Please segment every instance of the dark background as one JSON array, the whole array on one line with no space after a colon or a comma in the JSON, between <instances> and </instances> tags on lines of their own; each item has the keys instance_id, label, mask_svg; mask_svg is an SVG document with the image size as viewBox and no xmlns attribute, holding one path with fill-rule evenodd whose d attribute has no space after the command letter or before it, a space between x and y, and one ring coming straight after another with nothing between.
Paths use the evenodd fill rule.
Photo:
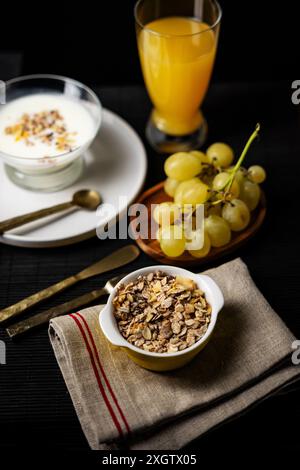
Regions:
<instances>
[{"instance_id":1,"label":"dark background","mask_svg":"<svg viewBox=\"0 0 300 470\"><path fill-rule=\"evenodd\" d=\"M22 74L37 73L50 73L66 75L80 80L90 85L118 85L142 83L135 38L133 11L135 0L90 0L82 2L54 0L50 2L43 1L37 2L2 2L0 13L1 22L0 33L0 80L16 73L16 68L12 66L9 72L3 65L5 59L11 61L11 54L15 53L15 62L20 61ZM219 44L219 51L213 81L271 81L296 79L300 61L299 30L299 18L297 10L297 1L282 2L262 0L219 0L224 11Z\"/></svg>"}]
</instances>

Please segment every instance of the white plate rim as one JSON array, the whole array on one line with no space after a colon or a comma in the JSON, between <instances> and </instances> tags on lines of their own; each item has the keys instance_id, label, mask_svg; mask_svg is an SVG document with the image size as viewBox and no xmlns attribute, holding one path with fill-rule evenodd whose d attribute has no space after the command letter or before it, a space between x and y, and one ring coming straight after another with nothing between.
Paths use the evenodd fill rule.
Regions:
<instances>
[{"instance_id":1,"label":"white plate rim","mask_svg":"<svg viewBox=\"0 0 300 470\"><path fill-rule=\"evenodd\" d=\"M12 246L34 248L57 247L71 245L91 238L96 236L96 231L98 227L96 225L95 229L84 232L72 237L68 237L53 241L39 241L30 239L30 237L21 235L11 234L0 235L0 243ZM114 112L104 107L102 110L103 119L106 114L106 116L114 119L130 133L140 147L141 153L141 160L143 165L140 178L141 178L140 184L132 197L128 201L128 206L121 212L117 214L117 218L121 218L125 213L129 205L132 204L140 193L144 185L147 172L147 156L145 147L140 137L132 126L123 118ZM111 221L107 221L103 226L104 226Z\"/></svg>"}]
</instances>

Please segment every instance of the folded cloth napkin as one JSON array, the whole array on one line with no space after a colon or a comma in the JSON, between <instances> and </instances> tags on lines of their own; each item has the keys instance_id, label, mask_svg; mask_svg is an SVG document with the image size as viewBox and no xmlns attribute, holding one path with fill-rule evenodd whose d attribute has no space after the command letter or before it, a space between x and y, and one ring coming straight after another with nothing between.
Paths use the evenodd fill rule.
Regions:
<instances>
[{"instance_id":1,"label":"folded cloth napkin","mask_svg":"<svg viewBox=\"0 0 300 470\"><path fill-rule=\"evenodd\" d=\"M236 416L255 403L296 380L300 373L300 368L292 365L291 356L294 337L270 306L254 284L245 265L240 258L216 268L206 272L219 284L225 299L225 306L219 316L213 337L208 344L191 363L178 370L161 373L153 372L140 368L129 359L124 351L111 346L100 330L98 318L101 306L89 308L77 313L57 318L51 321L49 331L52 346L72 399L83 430L92 449L144 449L151 450L178 449L214 427Z\"/></svg>"}]
</instances>

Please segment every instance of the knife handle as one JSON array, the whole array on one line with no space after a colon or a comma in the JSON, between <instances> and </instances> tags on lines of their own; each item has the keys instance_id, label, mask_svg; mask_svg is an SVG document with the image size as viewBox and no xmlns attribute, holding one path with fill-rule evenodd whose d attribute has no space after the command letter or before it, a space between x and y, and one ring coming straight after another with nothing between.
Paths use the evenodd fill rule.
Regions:
<instances>
[{"instance_id":1,"label":"knife handle","mask_svg":"<svg viewBox=\"0 0 300 470\"><path fill-rule=\"evenodd\" d=\"M26 298L0 311L0 324L3 322L20 314L29 308L35 305L59 292L60 292L76 283L80 280L76 274L59 282Z\"/></svg>"},{"instance_id":2,"label":"knife handle","mask_svg":"<svg viewBox=\"0 0 300 470\"><path fill-rule=\"evenodd\" d=\"M12 338L25 333L32 329L42 325L49 322L53 318L66 314L71 313L82 307L86 306L95 300L103 296L108 295L106 288L100 288L102 289L95 290L89 293L83 295L72 300L42 312L20 322L14 324L6 329L6 330L11 339Z\"/></svg>"}]
</instances>

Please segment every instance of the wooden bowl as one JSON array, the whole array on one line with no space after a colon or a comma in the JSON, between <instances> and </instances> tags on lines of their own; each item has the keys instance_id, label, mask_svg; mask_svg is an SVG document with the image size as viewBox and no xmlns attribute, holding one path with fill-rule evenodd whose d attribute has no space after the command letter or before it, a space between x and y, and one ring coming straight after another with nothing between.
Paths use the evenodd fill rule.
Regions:
<instances>
[{"instance_id":1,"label":"wooden bowl","mask_svg":"<svg viewBox=\"0 0 300 470\"><path fill-rule=\"evenodd\" d=\"M149 229L148 238L143 238L139 237L136 241L141 250L151 257L163 264L167 264L177 266L184 267L203 264L217 259L228 254L237 249L248 241L252 237L253 237L263 223L266 213L266 200L263 191L261 191L261 198L258 206L251 214L250 222L247 228L240 232L232 232L232 239L227 245L218 248L212 247L208 255L203 258L193 258L187 251L179 257L173 258L168 257L161 251L159 242L155 239L149 238L150 227L154 226L158 227L157 223L153 220L151 212L151 205L173 200L164 192L164 182L161 182L144 192L139 198L137 204L144 204L148 209L147 214L141 214L139 218L131 217L131 225L134 231L138 228L139 223L145 227L144 223L147 222ZM144 219L147 217L147 221Z\"/></svg>"}]
</instances>

